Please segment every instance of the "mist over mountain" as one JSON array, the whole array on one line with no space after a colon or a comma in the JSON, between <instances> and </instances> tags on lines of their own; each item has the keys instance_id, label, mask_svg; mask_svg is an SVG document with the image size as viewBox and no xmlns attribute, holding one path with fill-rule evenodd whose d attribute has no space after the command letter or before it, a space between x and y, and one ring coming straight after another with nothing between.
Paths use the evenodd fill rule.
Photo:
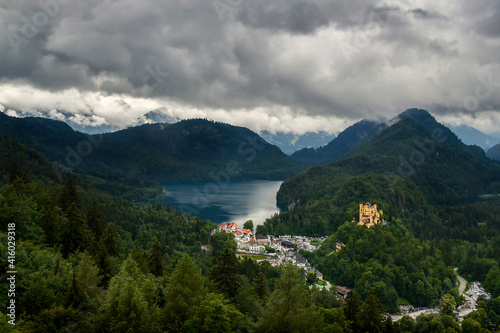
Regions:
<instances>
[{"instance_id":1,"label":"mist over mountain","mask_svg":"<svg viewBox=\"0 0 500 333\"><path fill-rule=\"evenodd\" d=\"M496 144L496 145L490 148L486 153L486 155L490 158L495 160L500 161L500 144Z\"/></svg>"},{"instance_id":2,"label":"mist over mountain","mask_svg":"<svg viewBox=\"0 0 500 333\"><path fill-rule=\"evenodd\" d=\"M476 145L482 148L486 151L492 147L496 144L500 142L500 138L495 137L482 132L473 127L463 124L458 126L450 125L447 126L466 144L469 145Z\"/></svg>"},{"instance_id":3,"label":"mist over mountain","mask_svg":"<svg viewBox=\"0 0 500 333\"><path fill-rule=\"evenodd\" d=\"M303 134L299 134L291 133L280 132L272 133L268 131L263 131L259 133L265 140L272 144L277 146L286 154L290 155L299 150L305 148L318 148L327 144L337 136L324 131L314 132L307 132Z\"/></svg>"},{"instance_id":4,"label":"mist over mountain","mask_svg":"<svg viewBox=\"0 0 500 333\"><path fill-rule=\"evenodd\" d=\"M292 160L296 161L305 165L320 165L336 161L349 154L349 153L354 147L371 133L381 123L366 120L362 120L352 125L339 134L336 138L331 141L325 146L317 148L305 148L295 152L291 156Z\"/></svg>"},{"instance_id":5,"label":"mist over mountain","mask_svg":"<svg viewBox=\"0 0 500 333\"><path fill-rule=\"evenodd\" d=\"M419 189L430 203L457 203L477 200L479 195L487 193L500 191L500 165L488 159L482 149L464 144L450 129L436 121L426 110L410 109L397 116L390 126L384 129L384 125L365 141L353 149L347 158L325 165L313 167L284 182L278 194L278 200L283 206L303 205L312 200L330 196L334 193L351 177L367 174L393 175L410 179ZM334 141L341 138L342 132Z\"/></svg>"}]
</instances>

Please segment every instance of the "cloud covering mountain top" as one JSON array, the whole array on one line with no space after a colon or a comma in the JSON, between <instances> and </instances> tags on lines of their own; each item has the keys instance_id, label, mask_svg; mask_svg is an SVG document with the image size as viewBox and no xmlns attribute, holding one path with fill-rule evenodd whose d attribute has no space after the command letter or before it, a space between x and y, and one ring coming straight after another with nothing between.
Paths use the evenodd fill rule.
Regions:
<instances>
[{"instance_id":1,"label":"cloud covering mountain top","mask_svg":"<svg viewBox=\"0 0 500 333\"><path fill-rule=\"evenodd\" d=\"M249 127L254 130L305 132L318 129L335 133L362 118L389 118L410 107L423 107L447 122L467 123L486 132L492 132L500 127L500 24L500 3L491 0L479 2L455 1L370 1L226 0L187 1L133 0L48 0L34 1L4 0L0 5L0 109L18 115L63 113L85 128L121 128L135 124L145 114L151 111L162 112L171 119L204 117Z\"/></svg>"}]
</instances>

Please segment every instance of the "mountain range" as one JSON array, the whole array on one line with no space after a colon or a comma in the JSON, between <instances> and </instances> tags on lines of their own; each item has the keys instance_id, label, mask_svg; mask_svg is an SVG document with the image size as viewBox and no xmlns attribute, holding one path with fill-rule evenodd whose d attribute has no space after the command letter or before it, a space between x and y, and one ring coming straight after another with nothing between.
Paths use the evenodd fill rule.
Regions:
<instances>
[{"instance_id":1,"label":"mountain range","mask_svg":"<svg viewBox=\"0 0 500 333\"><path fill-rule=\"evenodd\" d=\"M372 133L373 130L381 124L373 121L363 120L352 125L339 134L336 138L331 141L326 145L318 148L305 148L297 151L291 155L291 159L307 166L324 164L339 160L344 157L360 142Z\"/></svg>"},{"instance_id":2,"label":"mountain range","mask_svg":"<svg viewBox=\"0 0 500 333\"><path fill-rule=\"evenodd\" d=\"M314 132L308 132L300 134L280 132L272 133L268 131L260 131L260 136L270 143L277 146L286 154L290 155L301 149L308 148L318 148L326 145L335 139L336 135L324 131Z\"/></svg>"},{"instance_id":3,"label":"mountain range","mask_svg":"<svg viewBox=\"0 0 500 333\"><path fill-rule=\"evenodd\" d=\"M447 126L466 144L469 145L476 145L482 148L486 151L492 147L496 144L500 143L500 138L495 137L491 135L486 134L468 125L463 124L458 126L450 125Z\"/></svg>"},{"instance_id":4,"label":"mountain range","mask_svg":"<svg viewBox=\"0 0 500 333\"><path fill-rule=\"evenodd\" d=\"M284 182L277 196L280 204L287 207L306 205L309 201L321 198L329 198L342 187L342 185L352 177L369 174L376 174L409 179L416 185L430 203L439 204L450 204L476 200L479 195L489 192L500 192L500 165L487 157L481 148L464 144L450 129L436 121L427 111L418 109L409 109L391 121L391 125L381 124L377 127L370 123L372 134L366 135L364 140L359 139L352 149L346 151L344 159L333 163L313 167ZM342 138L342 132L332 143Z\"/></svg>"},{"instance_id":5,"label":"mountain range","mask_svg":"<svg viewBox=\"0 0 500 333\"><path fill-rule=\"evenodd\" d=\"M198 181L223 181L227 178L234 179L285 179L304 169L299 164L293 161L277 147L268 143L255 133L245 128L199 119L186 120L173 124L147 124L111 133L88 135L74 130L64 122L37 117L17 118L0 113L0 131L42 154L50 161L57 164L59 173L69 170L93 178L103 188L109 188L109 184L103 182L115 182L132 187L151 187L155 183L193 182Z\"/></svg>"}]
</instances>

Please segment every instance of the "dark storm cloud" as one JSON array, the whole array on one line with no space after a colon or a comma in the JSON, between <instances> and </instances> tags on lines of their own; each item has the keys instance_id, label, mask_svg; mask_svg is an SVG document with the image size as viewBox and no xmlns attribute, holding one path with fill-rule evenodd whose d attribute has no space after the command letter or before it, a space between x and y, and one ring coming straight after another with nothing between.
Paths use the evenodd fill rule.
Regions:
<instances>
[{"instance_id":1,"label":"dark storm cloud","mask_svg":"<svg viewBox=\"0 0 500 333\"><path fill-rule=\"evenodd\" d=\"M496 2L488 7L488 11L484 20L479 24L478 31L482 34L489 37L494 38L500 38L500 3Z\"/></svg>"},{"instance_id":2,"label":"dark storm cloud","mask_svg":"<svg viewBox=\"0 0 500 333\"><path fill-rule=\"evenodd\" d=\"M135 118L134 106L149 100L159 104L172 101L187 109L253 110L259 108L272 115L281 116L276 109L286 109L290 115L333 116L344 119L358 119L374 113L388 115L409 107L459 108L465 98L474 94L481 71L485 70L497 76L499 47L484 40L499 37L499 5L485 10L480 5L462 0L420 3L417 8L403 2L371 0L334 1L328 0L305 1L293 0L189 0L183 1L137 0L47 0L35 1L3 0L0 6L0 82L5 92L0 91L0 104L11 106L21 105L22 99L11 99L11 87L20 86L56 93L70 89L78 90L82 97L78 104L93 107L106 98L121 94L137 99L136 103L112 103L103 106L103 118L117 111ZM493 91L487 99L481 100L477 110L497 107L500 103L499 92ZM52 107L49 98L45 94L42 100Z\"/></svg>"},{"instance_id":3,"label":"dark storm cloud","mask_svg":"<svg viewBox=\"0 0 500 333\"><path fill-rule=\"evenodd\" d=\"M430 12L419 8L414 9L410 10L410 14L411 12L415 18L428 20L435 19L444 19L446 18L442 15L437 13Z\"/></svg>"},{"instance_id":4,"label":"dark storm cloud","mask_svg":"<svg viewBox=\"0 0 500 333\"><path fill-rule=\"evenodd\" d=\"M303 2L289 1L280 3L277 1L269 3L263 6L260 2L245 2L239 15L239 20L244 24L256 28L261 28L273 31L284 31L296 34L308 34L313 33L317 29L328 25L329 21L325 14L316 4Z\"/></svg>"}]
</instances>

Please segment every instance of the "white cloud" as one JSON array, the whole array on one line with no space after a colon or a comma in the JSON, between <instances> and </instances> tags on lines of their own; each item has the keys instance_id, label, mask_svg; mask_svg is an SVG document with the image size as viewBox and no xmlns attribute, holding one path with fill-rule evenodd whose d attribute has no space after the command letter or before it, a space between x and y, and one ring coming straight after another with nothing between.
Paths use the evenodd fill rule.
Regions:
<instances>
[{"instance_id":1,"label":"white cloud","mask_svg":"<svg viewBox=\"0 0 500 333\"><path fill-rule=\"evenodd\" d=\"M221 21L215 9L206 1L188 0L180 2L155 0L133 1L94 0L68 3L15 54L6 34L0 34L0 63L9 65L0 67L0 103L20 114L34 114L68 120L87 129L91 127L122 128L144 121L143 115L152 110L160 110L172 119L204 117L259 130L304 132L311 129L335 132L362 118L390 118L408 108L418 107L455 121L473 121L480 129L492 131L500 105L500 86L478 98L476 92L483 76L491 75L494 82L500 82L500 45L495 35L495 17L500 16L500 6L491 1L483 4L462 0L420 0L410 1L354 0L350 1L312 0L305 4L297 0L254 0L237 7L234 19L227 18ZM0 13L0 27L23 24L18 18L23 15L30 17L41 8L36 2L8 0ZM471 111L464 108L464 101L470 97L478 102Z\"/></svg>"}]
</instances>

